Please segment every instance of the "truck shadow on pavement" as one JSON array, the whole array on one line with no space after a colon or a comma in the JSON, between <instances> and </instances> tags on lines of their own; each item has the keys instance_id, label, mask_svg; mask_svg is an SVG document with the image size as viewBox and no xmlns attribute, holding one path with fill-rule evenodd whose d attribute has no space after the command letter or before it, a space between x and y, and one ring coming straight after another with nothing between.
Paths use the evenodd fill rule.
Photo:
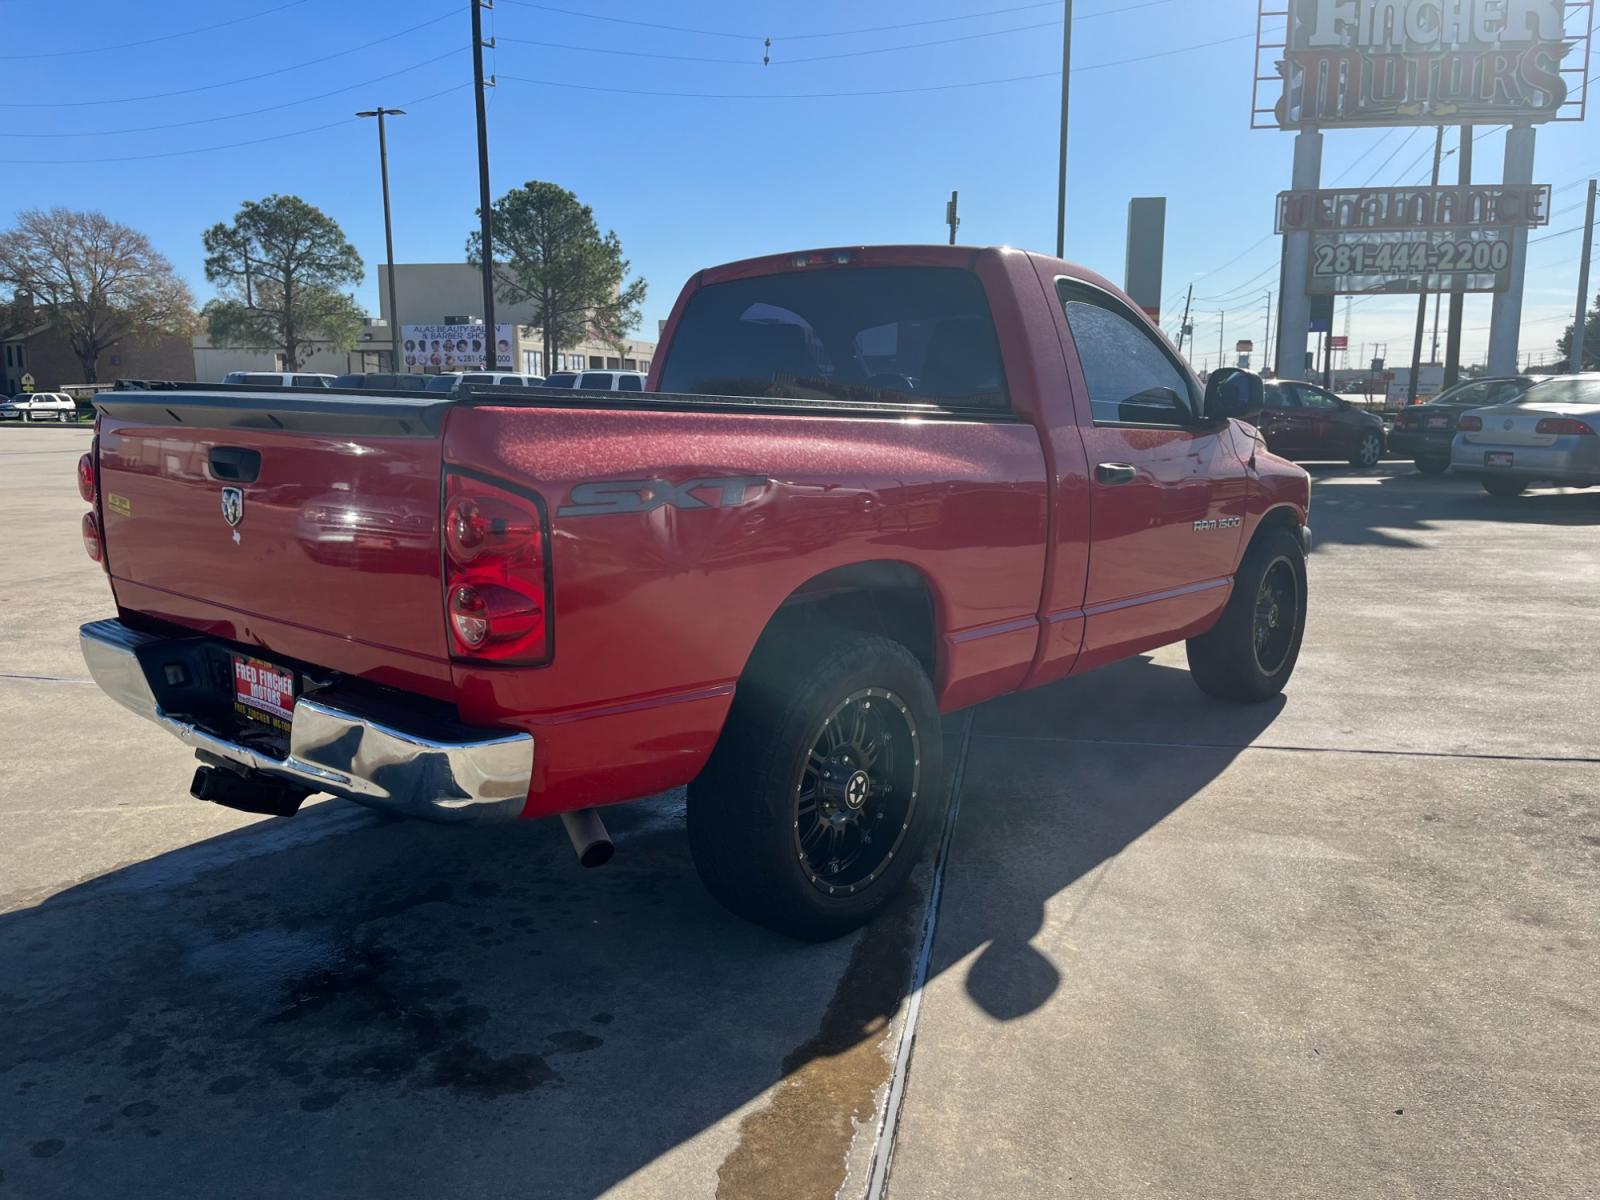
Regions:
<instances>
[{"instance_id":1,"label":"truck shadow on pavement","mask_svg":"<svg viewBox=\"0 0 1600 1200\"><path fill-rule=\"evenodd\" d=\"M666 796L608 813L620 851L604 872L581 872L557 822L475 830L386 822L348 805L316 804L288 825L265 822L125 868L0 919L0 1186L31 1197L79 1195L472 1195L592 1196L622 1183L647 1194L700 1194L715 1173L724 1195L832 1195L855 1122L867 1120L889 1066L878 1044L903 1000L921 929L921 898L914 893L857 939L826 946L797 945L728 916L702 892L688 856L680 796ZM942 917L934 970L942 971L978 952L965 983L976 1003L1003 1020L1047 1004L1060 972L1031 946L1051 898L1097 869L1204 788L1282 706L1223 710L1200 695L1183 672L1141 660L991 705L978 713L953 860L988 883L982 904ZM1112 744L1153 738L1212 744L1204 754ZM726 1120L781 1080L773 1099L734 1125Z\"/></svg>"}]
</instances>

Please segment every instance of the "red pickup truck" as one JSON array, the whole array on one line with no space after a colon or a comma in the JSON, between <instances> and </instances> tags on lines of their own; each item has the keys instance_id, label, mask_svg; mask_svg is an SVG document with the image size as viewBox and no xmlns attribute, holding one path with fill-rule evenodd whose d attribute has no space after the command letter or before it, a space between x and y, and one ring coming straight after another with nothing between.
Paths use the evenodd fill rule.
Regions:
<instances>
[{"instance_id":1,"label":"red pickup truck","mask_svg":"<svg viewBox=\"0 0 1600 1200\"><path fill-rule=\"evenodd\" d=\"M251 811L290 814L314 791L443 822L561 815L586 865L611 854L596 808L688 784L689 843L707 887L737 913L802 938L836 937L870 918L904 879L944 804L939 715L1184 639L1197 685L1228 701L1260 701L1280 691L1296 663L1306 613L1308 475L1270 454L1244 418L1262 403L1258 377L1219 370L1204 389L1156 328L1108 282L1062 261L1009 248L880 247L783 254L702 271L678 298L644 394L467 387L451 395L203 388L101 394L95 448L79 465L85 548L107 570L119 616L82 628L86 664L108 694L197 749L196 796Z\"/></svg>"}]
</instances>

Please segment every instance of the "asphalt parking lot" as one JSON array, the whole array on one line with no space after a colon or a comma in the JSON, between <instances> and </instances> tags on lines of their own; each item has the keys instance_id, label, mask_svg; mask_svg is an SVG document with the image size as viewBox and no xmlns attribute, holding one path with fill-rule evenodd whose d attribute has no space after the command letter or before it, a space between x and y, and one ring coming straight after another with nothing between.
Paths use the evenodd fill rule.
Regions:
<instances>
[{"instance_id":1,"label":"asphalt parking lot","mask_svg":"<svg viewBox=\"0 0 1600 1200\"><path fill-rule=\"evenodd\" d=\"M76 654L76 626L112 611L106 582L81 550L73 468L87 429L0 429L0 1195L857 1197L885 1172L889 1197L1591 1197L1600 1185L1600 493L1545 491L1497 502L1465 479L1419 477L1408 464L1315 468L1311 618L1299 669L1285 698L1257 709L1222 708L1191 687L1180 648L951 718L948 734L965 766L946 868L924 867L906 904L855 939L824 947L796 945L730 918L703 893L689 862L679 797L666 796L616 812L614 864L583 873L556 823L476 831L393 823L339 802L314 803L288 823L230 813L188 798L189 754L100 695ZM940 896L925 985L909 1004L931 894Z\"/></svg>"}]
</instances>

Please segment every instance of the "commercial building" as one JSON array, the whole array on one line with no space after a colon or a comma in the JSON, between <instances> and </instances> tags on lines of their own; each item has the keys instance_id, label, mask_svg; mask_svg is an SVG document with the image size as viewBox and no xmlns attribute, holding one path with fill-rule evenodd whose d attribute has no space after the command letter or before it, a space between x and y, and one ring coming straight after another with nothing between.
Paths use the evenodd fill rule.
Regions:
<instances>
[{"instance_id":1,"label":"commercial building","mask_svg":"<svg viewBox=\"0 0 1600 1200\"><path fill-rule=\"evenodd\" d=\"M500 338L509 342L509 363L502 352L500 369L541 376L564 370L649 370L657 343L631 338L618 345L590 337L574 346L563 347L552 364L544 361L543 330L532 324L531 304L507 304L497 301L495 316ZM407 327L461 325L483 320L482 274L477 267L464 263L397 263L394 269L399 323L403 333ZM432 362L437 351L431 343L444 340L430 336L428 351L419 354L414 336L410 353L402 345L402 358L411 357L414 361L402 364L401 370L433 372L458 368L444 360ZM380 271L380 301L382 317L390 321L388 286ZM465 352L471 353L470 340Z\"/></svg>"},{"instance_id":2,"label":"commercial building","mask_svg":"<svg viewBox=\"0 0 1600 1200\"><path fill-rule=\"evenodd\" d=\"M10 396L22 392L24 375L32 375L34 391L59 391L68 386L87 382L82 364L64 332L41 322L27 329L0 331L0 394ZM143 341L130 339L101 354L96 365L97 380L104 383L123 378L189 380L194 362L187 337L158 336Z\"/></svg>"},{"instance_id":3,"label":"commercial building","mask_svg":"<svg viewBox=\"0 0 1600 1200\"><path fill-rule=\"evenodd\" d=\"M369 319L365 324L355 346L347 350L325 340L314 340L302 344L303 359L297 368L307 373L340 374L390 371L391 341L387 325ZM213 344L209 333L201 333L193 338L191 353L192 379L201 382L220 382L227 373L237 371L280 372L288 369L283 351L275 347L255 347Z\"/></svg>"}]
</instances>

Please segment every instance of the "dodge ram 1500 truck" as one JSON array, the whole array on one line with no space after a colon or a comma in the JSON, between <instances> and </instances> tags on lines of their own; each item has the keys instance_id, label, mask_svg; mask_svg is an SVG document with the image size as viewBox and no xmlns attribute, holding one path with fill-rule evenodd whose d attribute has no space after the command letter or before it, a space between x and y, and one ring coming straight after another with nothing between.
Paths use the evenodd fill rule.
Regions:
<instances>
[{"instance_id":1,"label":"dodge ram 1500 truck","mask_svg":"<svg viewBox=\"0 0 1600 1200\"><path fill-rule=\"evenodd\" d=\"M101 394L95 447L79 464L85 548L107 571L118 616L82 627L85 661L104 691L198 751L194 795L246 810L287 815L317 791L440 822L562 816L586 865L611 855L597 808L686 785L692 855L709 890L736 913L801 938L836 937L869 919L903 881L945 803L939 715L1183 640L1198 687L1227 701L1260 701L1282 690L1295 665L1305 624L1308 475L1271 454L1242 418L1261 404L1258 377L1218 370L1204 389L1159 331L1110 283L1063 261L1013 249L864 247L765 257L699 272L676 301L645 393L465 387L451 394L201 388Z\"/></svg>"}]
</instances>

